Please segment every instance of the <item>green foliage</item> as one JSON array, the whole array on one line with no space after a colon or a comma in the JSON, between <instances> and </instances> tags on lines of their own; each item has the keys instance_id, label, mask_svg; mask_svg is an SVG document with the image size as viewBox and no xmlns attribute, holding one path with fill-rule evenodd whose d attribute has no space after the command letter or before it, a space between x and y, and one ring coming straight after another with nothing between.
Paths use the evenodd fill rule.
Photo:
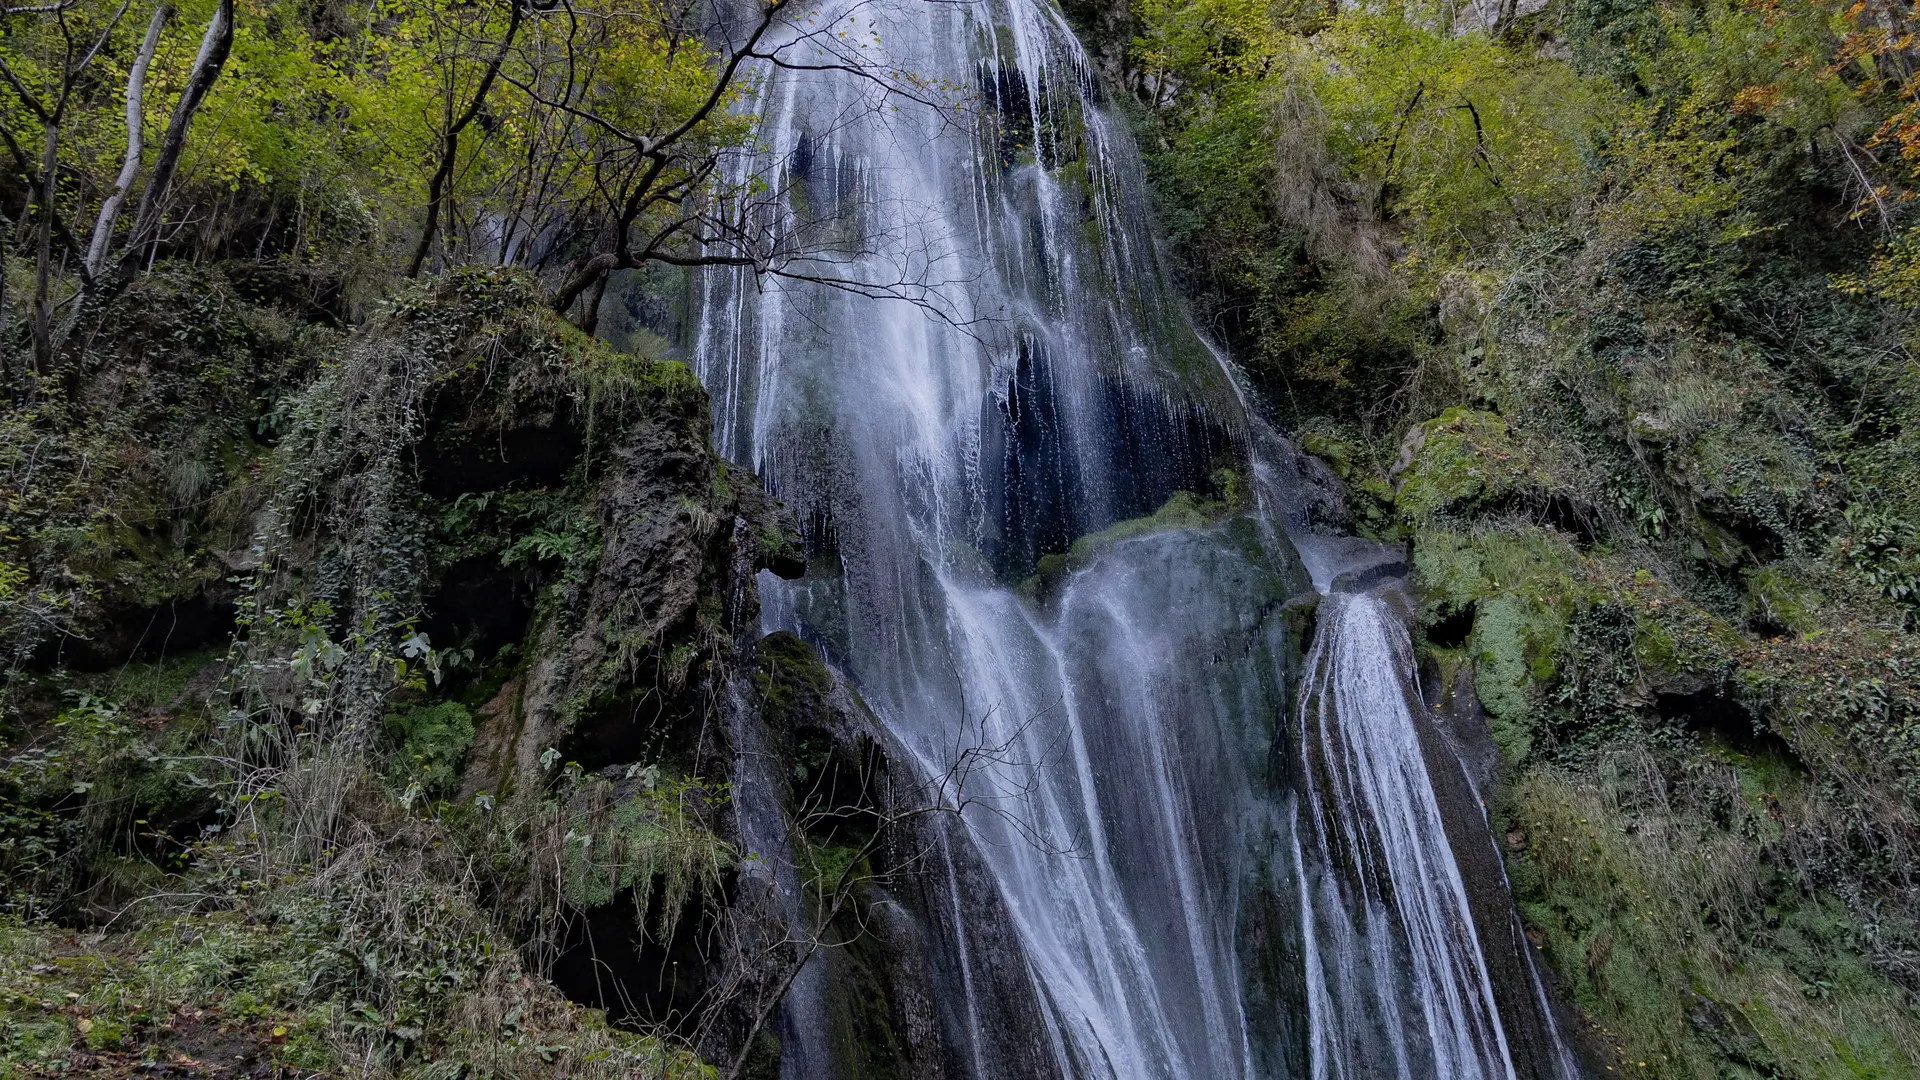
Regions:
<instances>
[{"instance_id":1,"label":"green foliage","mask_svg":"<svg viewBox=\"0 0 1920 1080\"><path fill-rule=\"evenodd\" d=\"M649 904L659 915L651 930L658 940L666 941L689 898L717 898L723 877L737 864L735 852L704 825L703 813L727 798L725 789L697 779L667 775L657 766L630 768L631 793L587 791L583 796L593 808L565 833L565 895L568 902L584 910L603 906L630 892L644 921Z\"/></svg>"},{"instance_id":2,"label":"green foliage","mask_svg":"<svg viewBox=\"0 0 1920 1080\"><path fill-rule=\"evenodd\" d=\"M1544 726L1542 712L1547 690L1557 680L1570 633L1569 623L1583 591L1575 580L1577 557L1564 538L1543 530L1495 531L1460 534L1433 528L1420 531L1414 550L1414 569L1425 591L1423 618L1432 623L1451 613L1472 611L1474 628L1464 646L1466 658L1475 664L1475 687L1489 717L1493 738L1510 763L1527 760Z\"/></svg>"},{"instance_id":3,"label":"green foliage","mask_svg":"<svg viewBox=\"0 0 1920 1080\"><path fill-rule=\"evenodd\" d=\"M680 202L717 149L741 144L751 124L725 91L711 115L695 115L716 90L716 56L692 27L698 12L676 2L612 5L579 2L566 9L421 0L387 0L362 6L308 5L279 0L237 0L231 52L189 130L180 170L183 205L226 203L219 214L164 246L182 254L283 255L298 264L327 263L374 275L410 255L426 224L420 219L451 134L456 145L442 185L436 235L453 264L472 258L516 262L534 246L529 235L555 222L596 220L610 212L602 184L609 169L636 166L622 132L661 136L692 125L666 156L657 182ZM0 125L29 156L40 148L48 117L57 114L56 157L65 177L53 209L82 249L123 161L127 77L154 8L83 1L10 14L1 57L18 92L0 95ZM146 77L139 123L147 136L133 195L146 183L215 3L173 4ZM657 232L676 214L674 205L651 205L635 226ZM119 244L133 224L131 206L118 220ZM472 109L464 141L454 119Z\"/></svg>"},{"instance_id":4,"label":"green foliage","mask_svg":"<svg viewBox=\"0 0 1920 1080\"><path fill-rule=\"evenodd\" d=\"M404 788L443 797L451 793L466 753L474 738L474 720L467 708L456 702L443 702L415 705L387 714L386 721L388 733L397 746L397 766Z\"/></svg>"},{"instance_id":5,"label":"green foliage","mask_svg":"<svg viewBox=\"0 0 1920 1080\"><path fill-rule=\"evenodd\" d=\"M451 1071L508 1071L521 1076L710 1077L713 1070L653 1039L617 1032L530 976L454 895L416 883L376 910L337 887L330 895L286 888L238 899L211 913L162 913L134 929L92 936L82 947L56 927L11 919L0 923L0 1070L36 1073L93 1065L137 1068L145 1061L182 1055L194 1059L243 1050L280 1069L312 1074L367 1068L385 1075L444 1075Z\"/></svg>"},{"instance_id":6,"label":"green foliage","mask_svg":"<svg viewBox=\"0 0 1920 1080\"><path fill-rule=\"evenodd\" d=\"M0 527L0 647L11 679L36 651L63 637L69 650L88 652L94 640L124 633L111 624L139 611L190 599L232 572L226 561L247 550L247 519L260 497L253 484L273 435L269 419L281 394L305 374L326 333L302 328L273 308L247 303L224 272L171 268L142 280L100 314L102 335L68 386L48 383L39 402L0 415L0 472L7 484L5 525Z\"/></svg>"},{"instance_id":7,"label":"green foliage","mask_svg":"<svg viewBox=\"0 0 1920 1080\"><path fill-rule=\"evenodd\" d=\"M1580 163L1591 115L1608 104L1562 64L1510 49L1481 31L1454 32L1396 11L1358 11L1343 16L1309 41L1297 75L1324 112L1327 149L1335 167L1373 193L1378 209L1407 225L1407 236L1422 259L1438 257L1561 214L1582 180Z\"/></svg>"},{"instance_id":8,"label":"green foliage","mask_svg":"<svg viewBox=\"0 0 1920 1080\"><path fill-rule=\"evenodd\" d=\"M543 563L558 566L565 580L576 583L583 581L600 555L598 524L587 512L575 508L559 524L559 528L537 530L524 533L507 546L500 554L501 565L510 567Z\"/></svg>"},{"instance_id":9,"label":"green foliage","mask_svg":"<svg viewBox=\"0 0 1920 1080\"><path fill-rule=\"evenodd\" d=\"M1408 524L1425 524L1441 513L1471 511L1512 497L1523 485L1538 484L1542 478L1528 466L1527 457L1515 444L1504 421L1496 414L1455 407L1419 427L1417 435L1410 435L1411 460L1398 479L1397 504Z\"/></svg>"},{"instance_id":10,"label":"green foliage","mask_svg":"<svg viewBox=\"0 0 1920 1080\"><path fill-rule=\"evenodd\" d=\"M1905 1074L1911 1066L1915 1024L1903 994L1877 967L1872 954L1912 928L1864 922L1835 900L1808 894L1792 874L1791 838L1814 810L1795 771L1765 757L1719 747L1681 762L1657 751L1622 748L1578 772L1544 768L1531 773L1512 798L1509 849L1524 849L1509 861L1516 891L1548 958L1622 1063L1648 1062L1647 1075L1679 1077L1845 1077ZM1756 868L1752 850L1768 850L1769 860Z\"/></svg>"},{"instance_id":11,"label":"green foliage","mask_svg":"<svg viewBox=\"0 0 1920 1080\"><path fill-rule=\"evenodd\" d=\"M521 671L522 640L476 668L471 641L443 641L432 596L459 563L501 586L503 604L540 597L533 628L565 653L577 632L627 632L636 615L586 619L584 599L602 557L601 504L640 435L677 439L699 453L705 395L682 364L617 354L554 314L531 276L511 269L461 270L399 290L366 324L347 331L317 328L308 295L256 264L205 271L168 266L87 309L114 337L69 356L32 404L0 420L0 459L12 504L0 542L0 638L10 665L0 692L0 912L112 929L66 950L77 961L145 974L155 995L136 1007L124 985L55 1017L0 1002L8 1045L50 1068L74 1068L84 1052L132 1063L190 1035L197 1009L249 1017L232 1035L288 1070L396 1075L704 1076L712 1071L664 1042L614 1034L537 977L578 904L666 892L671 918L692 898L716 902L734 856L712 831L724 786L640 769L614 798L605 779L578 775L456 801L481 737L518 738L488 706ZM557 470L531 474L498 448L503 431L565 447ZM191 641L138 633L176 607L208 613ZM685 680L693 649L678 641L661 658ZM620 671L600 688L633 695L631 671ZM102 672L65 671L56 647ZM229 647L221 611L234 611L238 634ZM21 932L37 942L54 932L29 920ZM633 507L672 519L679 504Z\"/></svg>"},{"instance_id":12,"label":"green foliage","mask_svg":"<svg viewBox=\"0 0 1920 1080\"><path fill-rule=\"evenodd\" d=\"M129 666L109 677L65 680L67 706L0 745L0 903L6 910L36 916L78 917L81 904L109 905L150 886L155 879L189 864L195 843L219 830L218 794L227 770L195 753L205 726L187 689L188 676L206 672L209 657L202 655L168 663Z\"/></svg>"}]
</instances>

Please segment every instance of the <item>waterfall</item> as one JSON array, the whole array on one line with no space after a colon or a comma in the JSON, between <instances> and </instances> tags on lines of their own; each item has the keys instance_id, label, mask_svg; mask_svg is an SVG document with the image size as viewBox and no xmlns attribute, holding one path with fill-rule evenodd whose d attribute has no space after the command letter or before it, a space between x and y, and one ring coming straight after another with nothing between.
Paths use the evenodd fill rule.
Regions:
<instances>
[{"instance_id":1,"label":"waterfall","mask_svg":"<svg viewBox=\"0 0 1920 1080\"><path fill-rule=\"evenodd\" d=\"M1132 141L1108 117L1075 36L1046 0L873 0L813 14L881 69L910 71L953 96L952 111L899 100L854 72L766 69L746 106L760 119L760 147L736 169L769 179L771 227L828 248L800 280L730 267L695 275L688 350L713 399L720 452L751 465L801 518L811 557L802 580L762 579L764 626L799 632L849 677L911 768L933 777L981 747L923 874L937 895L920 909L940 940L932 960L953 1075L1131 1080L1301 1076L1514 1076L1459 882L1405 718L1410 661L1402 632L1364 597L1328 596L1309 669L1320 705L1295 714L1301 602L1314 588L1267 479L1276 468L1227 368L1216 362L1164 285ZM816 1022L821 979L798 980L785 1022L784 1080L826 1080L832 1073ZM760 812L748 846L777 863L772 823Z\"/></svg>"},{"instance_id":2,"label":"waterfall","mask_svg":"<svg viewBox=\"0 0 1920 1080\"><path fill-rule=\"evenodd\" d=\"M1300 716L1307 774L1305 808L1318 854L1300 880L1303 907L1312 919L1307 969L1315 1078L1443 1076L1471 1080L1512 1080L1514 1069L1459 870L1454 860L1416 729L1404 673L1411 669L1411 646L1401 625L1375 595L1333 594L1324 600Z\"/></svg>"}]
</instances>

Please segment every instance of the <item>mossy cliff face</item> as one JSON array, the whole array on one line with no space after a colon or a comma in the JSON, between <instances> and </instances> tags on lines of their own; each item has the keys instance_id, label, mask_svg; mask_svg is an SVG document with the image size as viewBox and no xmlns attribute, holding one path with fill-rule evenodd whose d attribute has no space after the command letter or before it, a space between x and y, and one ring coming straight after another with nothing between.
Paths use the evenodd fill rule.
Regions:
<instances>
[{"instance_id":1,"label":"mossy cliff face","mask_svg":"<svg viewBox=\"0 0 1920 1080\"><path fill-rule=\"evenodd\" d=\"M1846 541L1783 558L1712 525L1667 521L1645 531L1621 520L1632 506L1595 508L1565 430L1547 419L1454 408L1409 430L1391 460L1327 436L1309 443L1380 509L1371 518L1378 533L1408 542L1421 595L1422 659L1434 688L1470 686L1484 710L1498 756L1491 809L1530 939L1618 1071L1673 1077L1907 1075L1920 1048L1911 1002L1917 987L1906 958L1920 941L1911 872L1915 777L1906 741L1913 643L1900 602L1849 570Z\"/></svg>"},{"instance_id":2,"label":"mossy cliff face","mask_svg":"<svg viewBox=\"0 0 1920 1080\"><path fill-rule=\"evenodd\" d=\"M811 951L818 981L799 990L811 999L794 1020L819 1024L822 1030L809 1033L831 1060L835 1075L857 1080L929 1080L946 1075L949 1053L933 983L933 961L925 934L918 888L927 838L913 798L913 777L895 777L886 732L841 675L827 667L814 648L790 633L779 632L762 639L754 649L757 720L783 786L782 814L792 840L802 921L817 942Z\"/></svg>"},{"instance_id":3,"label":"mossy cliff face","mask_svg":"<svg viewBox=\"0 0 1920 1080\"><path fill-rule=\"evenodd\" d=\"M1376 539L1407 544L1424 597L1418 630L1431 687L1476 691L1499 749L1490 801L1533 941L1623 1073L1676 1078L1920 1075L1920 883L1916 883L1912 652L1920 576L1920 383L1916 383L1912 85L1885 75L1894 50L1906 61L1911 12L1849 5L1566 0L1481 8L1426 4L1334 6L1141 1L1069 5L1137 129L1171 253L1197 312L1300 444L1346 481L1355 526Z\"/></svg>"},{"instance_id":4,"label":"mossy cliff face","mask_svg":"<svg viewBox=\"0 0 1920 1080\"><path fill-rule=\"evenodd\" d=\"M221 1036L236 1056L276 1067L411 1075L431 1065L535 1075L695 1075L735 1063L753 1017L779 986L783 917L737 879L743 849L729 789L736 702L751 698L756 571L802 568L793 521L709 448L705 395L677 363L614 352L554 317L516 275L467 271L410 288L362 324L346 328L289 283L236 268L154 274L117 299L9 417L1 450L15 502L4 539L7 678L0 776L0 864L9 940L1 1051L6 1063L103 1067L158 1052L210 1053L192 1019L218 1011L247 1018ZM34 1002L72 988L70 1007L49 1015ZM140 994L125 991L136 970L155 975Z\"/></svg>"},{"instance_id":5,"label":"mossy cliff face","mask_svg":"<svg viewBox=\"0 0 1920 1080\"><path fill-rule=\"evenodd\" d=\"M246 566L263 471L284 416L273 410L285 388L309 378L336 331L247 300L242 282L216 271L168 268L138 282L81 337L57 373L41 380L0 422L0 465L9 483L0 543L0 598L8 606L0 637L9 665L70 665L95 669L221 642L231 628L234 591L225 579Z\"/></svg>"}]
</instances>

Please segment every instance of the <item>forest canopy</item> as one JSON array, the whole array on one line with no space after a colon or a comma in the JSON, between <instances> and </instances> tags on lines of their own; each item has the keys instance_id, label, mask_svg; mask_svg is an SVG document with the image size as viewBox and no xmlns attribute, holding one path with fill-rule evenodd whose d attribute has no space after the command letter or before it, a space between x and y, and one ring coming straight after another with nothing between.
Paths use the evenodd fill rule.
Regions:
<instances>
[{"instance_id":1,"label":"forest canopy","mask_svg":"<svg viewBox=\"0 0 1920 1080\"><path fill-rule=\"evenodd\" d=\"M1460 267L1483 266L1525 239L1568 229L1618 248L1686 236L1723 269L1749 260L1752 247L1808 226L1845 231L1867 255L1845 285L1914 304L1910 207L1920 150L1910 13L1898 5L1829 2L1641 3L1630 0L1578 0L1550 5L1372 5L1335 9L1226 0L1154 1L1135 7L1126 74L1147 106L1160 153L1149 153L1173 235L1205 314L1222 334L1307 397L1367 382L1366 397L1382 390L1330 336L1332 283L1356 274L1377 308L1380 282L1431 283ZM1389 352L1405 344L1377 321L1348 327ZM1231 222L1227 244L1210 229Z\"/></svg>"},{"instance_id":2,"label":"forest canopy","mask_svg":"<svg viewBox=\"0 0 1920 1080\"><path fill-rule=\"evenodd\" d=\"M651 263L733 264L773 273L808 255L769 230L754 207L777 195L742 162L750 148L751 96L760 67L836 67L870 82L877 94L930 92L909 73L885 71L861 58L853 16L779 0L738 9L698 2L601 3L597 0L329 3L236 0L186 4L59 0L0 12L0 136L10 161L0 195L10 232L8 290L31 295L33 356L44 365L85 297L114 291L132 273L166 259L274 258L321 269L376 294L382 281L463 264L524 265L548 281L556 310L577 306L589 327L606 274Z\"/></svg>"}]
</instances>

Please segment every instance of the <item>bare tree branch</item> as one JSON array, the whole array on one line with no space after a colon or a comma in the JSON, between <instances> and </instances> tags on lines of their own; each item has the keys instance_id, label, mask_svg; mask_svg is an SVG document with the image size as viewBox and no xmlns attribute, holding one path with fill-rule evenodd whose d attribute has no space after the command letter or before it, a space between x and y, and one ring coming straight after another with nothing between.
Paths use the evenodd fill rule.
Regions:
<instances>
[{"instance_id":1,"label":"bare tree branch","mask_svg":"<svg viewBox=\"0 0 1920 1080\"><path fill-rule=\"evenodd\" d=\"M408 277L418 276L429 252L438 227L447 187L457 162L461 134L478 116L507 57L522 23L524 11L522 0L508 0L510 13L508 25L495 51L489 59L471 99L457 118L451 115L453 105L450 86L444 105L448 114L436 170L430 181L426 220L408 270Z\"/></svg>"}]
</instances>

